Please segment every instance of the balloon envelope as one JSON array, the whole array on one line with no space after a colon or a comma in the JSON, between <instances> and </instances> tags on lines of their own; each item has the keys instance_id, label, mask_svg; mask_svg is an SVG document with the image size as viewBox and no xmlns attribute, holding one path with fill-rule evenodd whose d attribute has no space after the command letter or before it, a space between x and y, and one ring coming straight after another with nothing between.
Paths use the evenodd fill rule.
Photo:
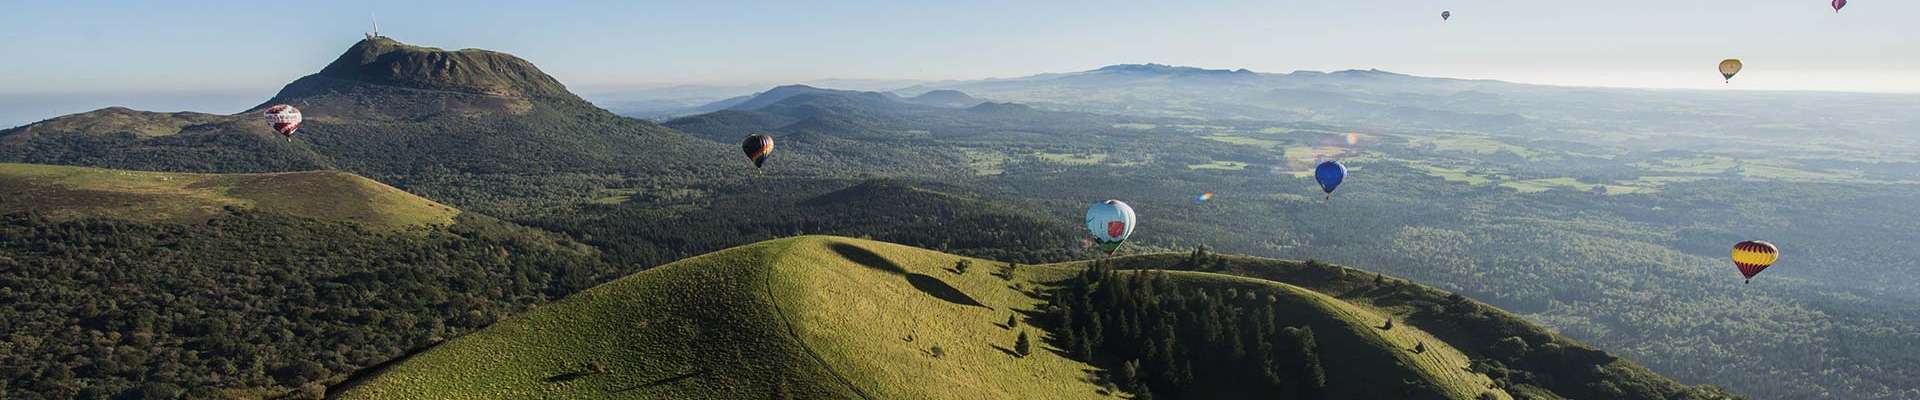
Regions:
<instances>
[{"instance_id":1,"label":"balloon envelope","mask_svg":"<svg viewBox=\"0 0 1920 400\"><path fill-rule=\"evenodd\" d=\"M1315 179L1320 185L1325 193L1329 195L1342 183L1347 173L1346 167L1338 161L1327 161L1319 164L1315 170Z\"/></svg>"},{"instance_id":2,"label":"balloon envelope","mask_svg":"<svg viewBox=\"0 0 1920 400\"><path fill-rule=\"evenodd\" d=\"M1748 281L1775 262L1778 258L1779 251L1773 244L1763 241L1741 241L1734 246L1731 255L1732 261Z\"/></svg>"},{"instance_id":3,"label":"balloon envelope","mask_svg":"<svg viewBox=\"0 0 1920 400\"><path fill-rule=\"evenodd\" d=\"M749 157L757 168L761 167L773 149L774 145L772 137L764 134L753 134L745 138L742 145L743 152Z\"/></svg>"},{"instance_id":4,"label":"balloon envelope","mask_svg":"<svg viewBox=\"0 0 1920 400\"><path fill-rule=\"evenodd\" d=\"M1832 0L1831 5L1833 9L1834 9L1836 13L1838 12L1847 4L1847 0Z\"/></svg>"},{"instance_id":5,"label":"balloon envelope","mask_svg":"<svg viewBox=\"0 0 1920 400\"><path fill-rule=\"evenodd\" d=\"M1087 211L1085 221L1087 229L1094 237L1097 243L1109 254L1113 254L1135 229L1136 218L1133 209L1125 203L1117 200L1108 200L1101 202L1093 203Z\"/></svg>"},{"instance_id":6,"label":"balloon envelope","mask_svg":"<svg viewBox=\"0 0 1920 400\"><path fill-rule=\"evenodd\" d=\"M272 129L291 140L292 135L296 132L303 120L301 112L296 108L290 105L284 104L277 104L268 108L265 112L265 116Z\"/></svg>"},{"instance_id":7,"label":"balloon envelope","mask_svg":"<svg viewBox=\"0 0 1920 400\"><path fill-rule=\"evenodd\" d=\"M1721 62L1718 67L1724 78L1729 81L1733 77L1743 68L1743 63L1737 59L1728 59Z\"/></svg>"},{"instance_id":8,"label":"balloon envelope","mask_svg":"<svg viewBox=\"0 0 1920 400\"><path fill-rule=\"evenodd\" d=\"M1451 15L1450 11L1443 11L1441 14L1443 20L1449 20ZM1839 1L1845 1L1843 0L1836 0Z\"/></svg>"}]
</instances>

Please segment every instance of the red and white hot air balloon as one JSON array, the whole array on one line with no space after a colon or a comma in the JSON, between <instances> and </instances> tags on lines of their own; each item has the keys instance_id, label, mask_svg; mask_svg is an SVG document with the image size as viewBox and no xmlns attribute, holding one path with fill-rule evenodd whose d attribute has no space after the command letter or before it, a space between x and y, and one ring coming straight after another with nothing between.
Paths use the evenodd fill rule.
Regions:
<instances>
[{"instance_id":1,"label":"red and white hot air balloon","mask_svg":"<svg viewBox=\"0 0 1920 400\"><path fill-rule=\"evenodd\" d=\"M290 105L284 104L277 104L268 108L265 112L266 119L272 128L278 133L286 137L288 141L291 141L294 133L298 130L303 119L300 111L296 108Z\"/></svg>"}]
</instances>

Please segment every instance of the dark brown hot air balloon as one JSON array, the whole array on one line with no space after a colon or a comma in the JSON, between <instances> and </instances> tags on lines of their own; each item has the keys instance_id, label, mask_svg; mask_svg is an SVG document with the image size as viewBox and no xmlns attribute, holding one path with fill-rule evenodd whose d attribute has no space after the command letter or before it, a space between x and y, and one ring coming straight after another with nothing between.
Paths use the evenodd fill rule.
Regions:
<instances>
[{"instance_id":1,"label":"dark brown hot air balloon","mask_svg":"<svg viewBox=\"0 0 1920 400\"><path fill-rule=\"evenodd\" d=\"M743 151L752 161L757 168L761 167L775 147L771 136L763 134L753 134L746 137L742 145Z\"/></svg>"}]
</instances>

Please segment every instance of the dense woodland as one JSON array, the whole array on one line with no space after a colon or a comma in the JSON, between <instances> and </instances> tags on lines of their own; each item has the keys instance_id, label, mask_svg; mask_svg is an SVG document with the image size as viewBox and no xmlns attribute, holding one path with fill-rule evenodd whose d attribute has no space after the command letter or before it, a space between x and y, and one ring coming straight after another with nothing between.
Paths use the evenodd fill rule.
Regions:
<instances>
[{"instance_id":1,"label":"dense woodland","mask_svg":"<svg viewBox=\"0 0 1920 400\"><path fill-rule=\"evenodd\" d=\"M451 227L428 231L380 232L356 226L240 211L203 225L143 224L97 220L55 222L30 214L0 215L0 333L0 397L11 399L171 398L257 397L285 393L308 398L324 390L322 383L474 329L541 303L631 272L603 262L594 251L526 229L467 215Z\"/></svg>"},{"instance_id":2,"label":"dense woodland","mask_svg":"<svg viewBox=\"0 0 1920 400\"><path fill-rule=\"evenodd\" d=\"M1280 314L1269 294L1232 289L1216 290L1179 287L1163 273L1117 273L1109 266L1095 265L1051 293L1047 316L1061 348L1108 371L1106 379L1141 399L1315 398L1326 389L1327 377L1320 360L1321 355L1311 328L1282 326L1275 320ZM1409 386L1403 394L1422 392L1421 388Z\"/></svg>"}]
</instances>

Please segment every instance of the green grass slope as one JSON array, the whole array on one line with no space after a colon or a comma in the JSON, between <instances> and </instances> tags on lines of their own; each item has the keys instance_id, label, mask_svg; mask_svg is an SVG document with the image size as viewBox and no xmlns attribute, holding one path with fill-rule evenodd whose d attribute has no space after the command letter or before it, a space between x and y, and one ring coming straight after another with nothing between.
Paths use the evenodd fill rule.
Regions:
<instances>
[{"instance_id":1,"label":"green grass slope","mask_svg":"<svg viewBox=\"0 0 1920 400\"><path fill-rule=\"evenodd\" d=\"M1307 289L1360 310L1374 318L1393 318L1397 331L1407 330L1393 341L1399 344L1411 339L1427 343L1430 351L1436 342L1449 344L1444 352L1429 351L1415 362L1438 367L1452 366L1450 373L1471 373L1470 381L1492 378L1494 388L1522 399L1725 399L1738 398L1720 388L1708 385L1691 386L1658 374L1634 362L1607 353L1531 323L1517 315L1452 293L1387 276L1335 265L1241 256L1212 256L1212 261L1193 263L1187 254L1153 254L1113 258L1117 269L1204 269L1215 275L1224 274L1277 282ZM1442 380L1438 382L1456 383L1460 380Z\"/></svg>"},{"instance_id":2,"label":"green grass slope","mask_svg":"<svg viewBox=\"0 0 1920 400\"><path fill-rule=\"evenodd\" d=\"M356 175L335 171L320 171L256 174L213 174L165 173L62 166L0 163L0 213L31 212L54 218L100 217L145 222L201 222L229 213L228 208L256 210L324 220L351 221L374 227L396 228L450 224L458 210Z\"/></svg>"},{"instance_id":3,"label":"green grass slope","mask_svg":"<svg viewBox=\"0 0 1920 400\"><path fill-rule=\"evenodd\" d=\"M399 361L335 388L334 397L346 399L570 398L769 398L782 391L794 398L941 399L1020 398L1125 398L1131 395L1101 390L1093 366L1064 356L1050 345L1051 334L1029 322L1010 329L1002 324L1010 315L1031 313L1041 306L1044 289L1078 274L1084 263L1017 267L1009 280L993 273L1006 264L887 243L829 236L803 236L742 246L668 264L591 289ZM1408 326L1387 330L1377 328L1391 314L1378 308L1355 304L1309 289L1271 281L1200 272L1174 272L1174 279L1182 286L1274 292L1288 315L1283 325L1312 327L1318 334L1329 379L1327 398L1399 398L1411 393L1421 398L1511 398L1488 376L1468 370L1470 357L1433 334ZM1027 358L1013 357L1014 338L1024 330L1041 345ZM964 259L974 266L964 274L954 268ZM1424 342L1426 352L1412 350Z\"/></svg>"},{"instance_id":4,"label":"green grass slope","mask_svg":"<svg viewBox=\"0 0 1920 400\"><path fill-rule=\"evenodd\" d=\"M885 243L835 237L811 236L762 242L671 263L584 292L434 348L345 386L340 399L556 398L768 398L780 390L799 398L1019 398L1031 393L1048 393L1051 398L1097 398L1097 387L1085 380L1087 365L1043 351L1021 360L1007 354L1017 333L997 325L1015 310L1029 309L1039 302L986 271L989 264L975 259L975 269L964 275L949 271L962 257ZM1037 268L1020 272L1013 282L1045 281L1063 277L1067 269ZM591 361L607 370L598 374L582 366Z\"/></svg>"}]
</instances>

